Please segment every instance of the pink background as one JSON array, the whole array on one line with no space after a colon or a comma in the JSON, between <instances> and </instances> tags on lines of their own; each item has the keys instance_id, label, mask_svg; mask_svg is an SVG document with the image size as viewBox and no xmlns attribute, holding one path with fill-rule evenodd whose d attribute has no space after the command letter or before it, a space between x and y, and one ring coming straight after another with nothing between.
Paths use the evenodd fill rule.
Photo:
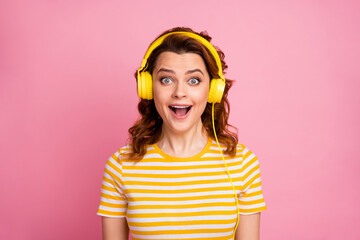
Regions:
<instances>
[{"instance_id":1,"label":"pink background","mask_svg":"<svg viewBox=\"0 0 360 240\"><path fill-rule=\"evenodd\" d=\"M213 38L213 43L224 51L229 68L227 77L237 81L230 93L231 107L231 123L238 127L240 141L257 154L260 160L265 198L269 209L262 214L261 231L262 239L360 239L360 192L359 130L360 112L359 28L360 18L358 1L309 1L196 1L192 0L174 1L94 1L9 1L1 0L0 7L0 209L0 239L60 239L101 239L101 218L95 214L99 203L101 182L106 159L126 142L128 129L137 117L136 107L138 100L133 74L140 64L148 44L162 31L175 26L188 26L198 31L207 30Z\"/></svg>"}]
</instances>

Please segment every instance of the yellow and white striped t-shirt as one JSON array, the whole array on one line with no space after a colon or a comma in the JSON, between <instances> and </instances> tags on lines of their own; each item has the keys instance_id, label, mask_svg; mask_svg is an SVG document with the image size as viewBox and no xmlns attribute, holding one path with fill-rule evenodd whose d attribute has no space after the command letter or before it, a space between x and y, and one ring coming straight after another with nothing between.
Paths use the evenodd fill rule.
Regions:
<instances>
[{"instance_id":1,"label":"yellow and white striped t-shirt","mask_svg":"<svg viewBox=\"0 0 360 240\"><path fill-rule=\"evenodd\" d=\"M143 159L138 161L129 159L130 147L126 146L111 156L106 163L101 192L101 202L96 214L109 217L126 217L133 239L185 239L189 240L210 239L231 239L237 218L237 209L233 190L216 142L209 139L205 148L195 156L187 158L176 158L163 153L156 144L148 146L146 154ZM265 210L266 206L263 198L259 165L256 156L243 145L237 144L237 153L234 158L224 155L232 180L237 192L241 214L250 214Z\"/></svg>"}]
</instances>

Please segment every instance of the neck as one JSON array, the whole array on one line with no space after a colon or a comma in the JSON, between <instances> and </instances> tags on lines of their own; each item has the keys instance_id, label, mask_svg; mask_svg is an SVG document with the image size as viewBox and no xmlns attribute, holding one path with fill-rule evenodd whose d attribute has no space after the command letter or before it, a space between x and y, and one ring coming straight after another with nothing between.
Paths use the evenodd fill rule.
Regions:
<instances>
[{"instance_id":1,"label":"neck","mask_svg":"<svg viewBox=\"0 0 360 240\"><path fill-rule=\"evenodd\" d=\"M162 151L171 156L178 157L189 157L193 156L197 154L203 150L207 143L208 139L207 133L203 127L203 126L200 120L199 123L189 130L185 132L175 132L167 128L163 124L162 134L159 141L157 143L158 146Z\"/></svg>"}]
</instances>

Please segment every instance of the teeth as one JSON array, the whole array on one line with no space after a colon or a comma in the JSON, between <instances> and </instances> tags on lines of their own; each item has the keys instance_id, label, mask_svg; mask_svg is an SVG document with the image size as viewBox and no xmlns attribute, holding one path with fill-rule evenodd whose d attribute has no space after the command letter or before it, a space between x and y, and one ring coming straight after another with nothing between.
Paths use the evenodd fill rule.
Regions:
<instances>
[{"instance_id":1,"label":"teeth","mask_svg":"<svg viewBox=\"0 0 360 240\"><path fill-rule=\"evenodd\" d=\"M177 108L188 108L190 106L172 106L170 107Z\"/></svg>"}]
</instances>

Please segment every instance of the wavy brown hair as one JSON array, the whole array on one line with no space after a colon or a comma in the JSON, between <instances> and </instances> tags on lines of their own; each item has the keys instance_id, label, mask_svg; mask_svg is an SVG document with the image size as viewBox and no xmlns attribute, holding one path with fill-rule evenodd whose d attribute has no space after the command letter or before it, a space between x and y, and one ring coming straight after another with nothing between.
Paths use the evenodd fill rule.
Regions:
<instances>
[{"instance_id":1,"label":"wavy brown hair","mask_svg":"<svg viewBox=\"0 0 360 240\"><path fill-rule=\"evenodd\" d=\"M162 120L155 107L154 100L149 100L141 99L138 105L138 110L140 114L140 118L135 123L129 130L132 152L129 156L133 159L141 159L146 153L147 146L158 142L162 132ZM195 39L181 34L174 34L166 37L162 43L152 52L148 59L148 67L146 70L152 74L156 64L157 57L163 52L168 51L180 54L185 53L195 53L201 56L204 61L208 71L210 78L219 78L218 73L218 68L215 59L207 48ZM228 92L232 85L232 80L226 79L225 83L225 88L221 102L214 105L214 119L217 136L219 141L226 146L225 153L235 157L236 151L236 147L238 140L237 133L237 129L228 123L228 119L230 111L230 106L227 98ZM212 120L212 104L208 102L205 110L201 117L203 126L209 137L215 139L213 131ZM178 27L166 31L159 36L176 31L183 31L195 33L206 39L210 42L212 38L205 32L198 33L189 28L182 27ZM223 74L228 67L224 60L225 55L219 48L215 47L221 60ZM137 78L137 71L134 76ZM235 132L230 130L231 127Z\"/></svg>"}]
</instances>

